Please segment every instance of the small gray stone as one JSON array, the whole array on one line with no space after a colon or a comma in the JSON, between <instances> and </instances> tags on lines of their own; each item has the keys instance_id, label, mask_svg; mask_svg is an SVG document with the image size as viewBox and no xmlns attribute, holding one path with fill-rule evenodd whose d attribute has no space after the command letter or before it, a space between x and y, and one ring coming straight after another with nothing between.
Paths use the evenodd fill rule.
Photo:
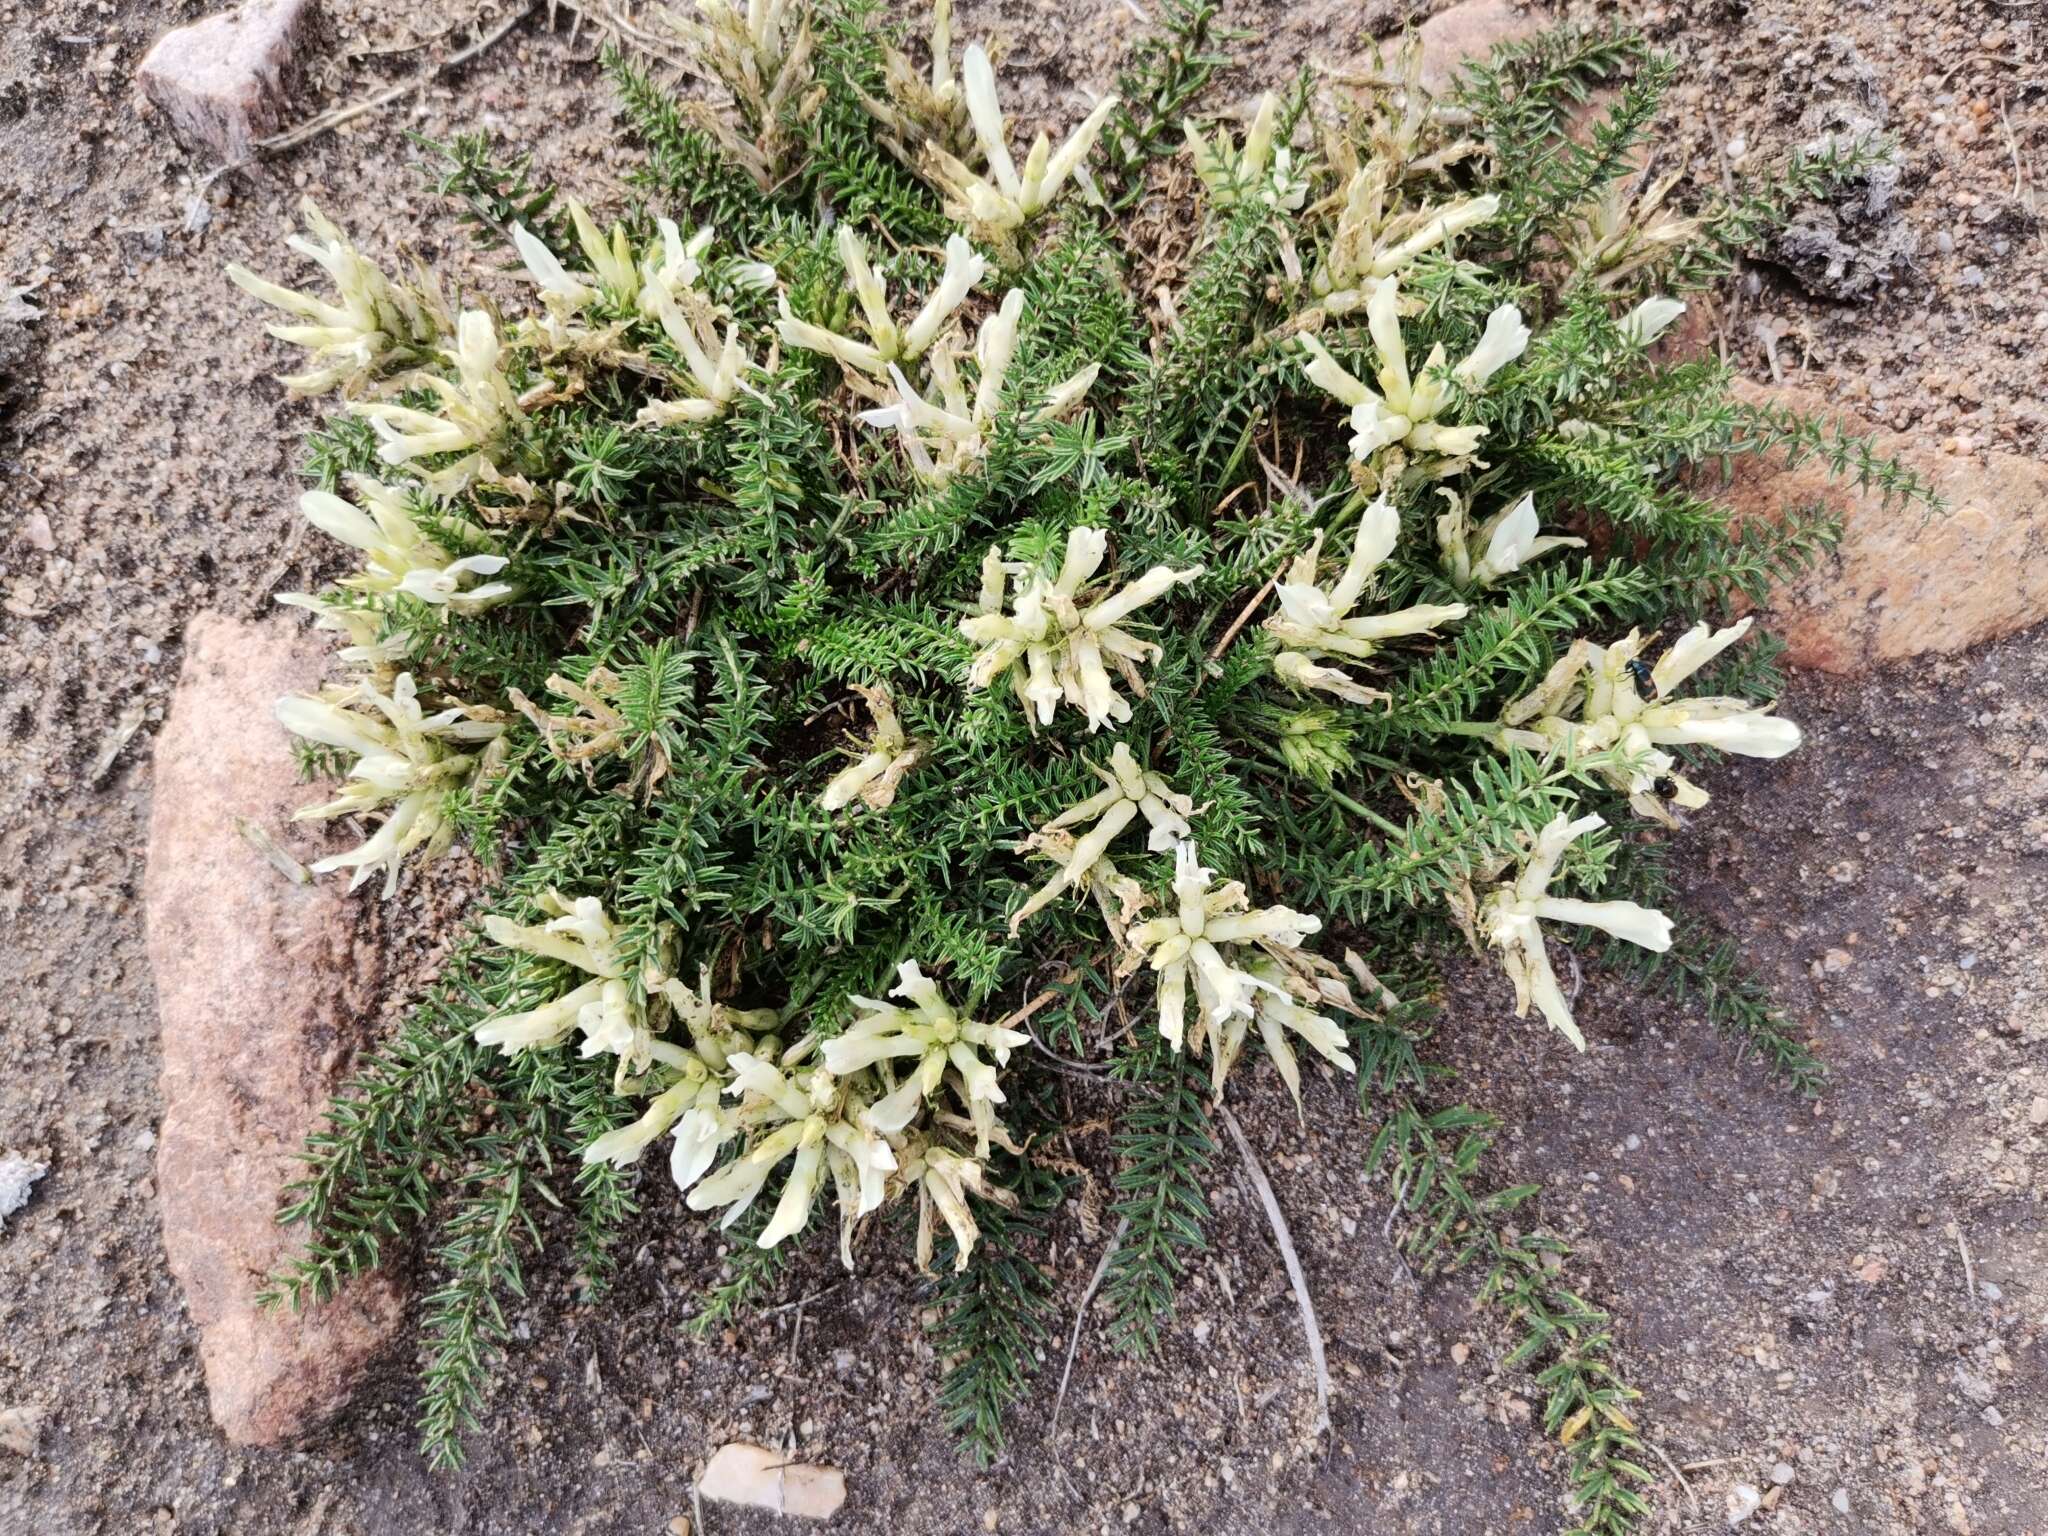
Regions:
<instances>
[{"instance_id":1,"label":"small gray stone","mask_svg":"<svg viewBox=\"0 0 2048 1536\"><path fill-rule=\"evenodd\" d=\"M1956 1387L1968 1401L1980 1405L1989 1404L1996 1395L1996 1389L1988 1379L1966 1371L1960 1364L1954 1368L1953 1377Z\"/></svg>"}]
</instances>

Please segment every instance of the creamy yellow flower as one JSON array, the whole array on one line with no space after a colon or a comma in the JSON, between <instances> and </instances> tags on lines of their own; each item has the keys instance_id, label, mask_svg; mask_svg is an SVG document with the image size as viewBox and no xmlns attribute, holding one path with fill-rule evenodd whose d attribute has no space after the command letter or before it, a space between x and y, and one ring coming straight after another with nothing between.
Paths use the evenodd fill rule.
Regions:
<instances>
[{"instance_id":1,"label":"creamy yellow flower","mask_svg":"<svg viewBox=\"0 0 2048 1536\"><path fill-rule=\"evenodd\" d=\"M1233 1018L1251 1019L1260 992L1287 997L1287 987L1255 964L1260 952L1280 961L1322 927L1320 919L1283 906L1253 909L1241 882L1212 887L1213 872L1201 866L1193 844L1184 842L1177 847L1173 912L1130 927L1130 942L1157 977L1158 1022L1162 1035L1177 1052L1184 1044L1199 1052L1212 1029L1220 1032ZM1187 1029L1186 1000L1191 980L1198 1005L1192 1034Z\"/></svg>"},{"instance_id":2,"label":"creamy yellow flower","mask_svg":"<svg viewBox=\"0 0 2048 1536\"><path fill-rule=\"evenodd\" d=\"M1442 491L1451 508L1437 519L1436 529L1441 551L1441 564L1452 584L1460 588L1493 586L1529 562L1555 550L1584 547L1586 541L1577 537L1541 535L1533 494L1527 494L1472 529L1463 499L1447 489ZM1471 554L1474 546L1480 551L1476 561Z\"/></svg>"},{"instance_id":3,"label":"creamy yellow flower","mask_svg":"<svg viewBox=\"0 0 2048 1536\"><path fill-rule=\"evenodd\" d=\"M455 348L445 355L455 374L453 380L435 372L420 372L411 381L439 397L439 411L429 412L391 402L354 403L350 409L369 420L381 441L377 456L387 465L404 465L423 458L454 453L465 457L437 470L414 469L436 494L450 495L464 487L500 446L505 431L523 415L501 365L502 345L489 314L473 309L459 316Z\"/></svg>"},{"instance_id":4,"label":"creamy yellow flower","mask_svg":"<svg viewBox=\"0 0 2048 1536\"><path fill-rule=\"evenodd\" d=\"M1147 847L1156 852L1173 849L1192 832L1187 819L1196 809L1191 798L1175 792L1162 775L1140 767L1127 745L1120 741L1113 747L1108 767L1090 762L1090 769L1106 782L1106 788L1048 821L1025 845L1055 858L1062 869L1012 915L1010 922L1011 933L1067 890L1085 886L1089 874L1103 863L1109 846L1141 815L1149 828ZM1087 832L1053 842L1047 837L1094 822Z\"/></svg>"},{"instance_id":5,"label":"creamy yellow flower","mask_svg":"<svg viewBox=\"0 0 2048 1536\"><path fill-rule=\"evenodd\" d=\"M1776 760L1799 747L1803 736L1797 724L1739 698L1716 696L1679 699L1672 695L1691 676L1749 632L1753 617L1716 631L1703 622L1677 639L1652 667L1639 660L1645 640L1638 630L1607 647L1583 639L1574 643L1534 691L1502 711L1500 741L1542 752L1563 745L1579 753L1613 752L1619 761L1601 771L1607 782L1627 793L1636 812L1667 825L1676 825L1670 806L1696 810L1710 802L1708 794L1677 771L1678 761L1667 747L1698 744L1737 755Z\"/></svg>"},{"instance_id":6,"label":"creamy yellow flower","mask_svg":"<svg viewBox=\"0 0 2048 1536\"><path fill-rule=\"evenodd\" d=\"M1324 534L1319 530L1309 549L1291 563L1285 580L1276 585L1277 610L1263 625L1283 647L1275 657L1275 674L1295 689L1317 688L1356 703L1384 696L1360 686L1339 669L1318 665L1326 657L1354 663L1371 657L1385 640L1429 632L1466 616L1465 604L1419 605L1385 614L1353 614L1374 572L1390 557L1399 535L1400 516L1391 503L1381 497L1364 509L1345 569L1334 584L1324 588L1316 579Z\"/></svg>"},{"instance_id":7,"label":"creamy yellow flower","mask_svg":"<svg viewBox=\"0 0 2048 1536\"><path fill-rule=\"evenodd\" d=\"M1216 207L1229 208L1251 200L1287 212L1300 210L1306 199L1308 179L1295 171L1290 147L1274 144L1280 102L1277 94L1268 90L1258 101L1241 148L1232 149L1227 128L1218 127L1213 144L1190 120L1183 123L1183 130L1198 176Z\"/></svg>"},{"instance_id":8,"label":"creamy yellow flower","mask_svg":"<svg viewBox=\"0 0 2048 1536\"><path fill-rule=\"evenodd\" d=\"M325 269L335 288L335 300L321 300L263 279L236 263L226 267L227 277L243 290L303 323L267 326L268 334L309 351L314 367L280 379L292 393L318 393L337 386L352 391L394 363L401 366L415 362L437 343L448 322L438 294L428 285L417 289L390 282L309 199L300 208L311 237L294 235L286 243Z\"/></svg>"},{"instance_id":9,"label":"creamy yellow flower","mask_svg":"<svg viewBox=\"0 0 2048 1536\"><path fill-rule=\"evenodd\" d=\"M1446 374L1443 344L1433 347L1419 374L1411 374L1400 327L1398 280L1391 276L1378 280L1366 303L1369 330L1380 360L1377 393L1339 364L1317 336L1303 332L1299 342L1309 358L1305 371L1310 381L1351 408L1352 456L1362 462L1396 444L1415 454L1460 461L1474 455L1487 429L1482 425L1448 425L1438 418L1450 401L1446 375L1469 392L1482 391L1500 369L1523 353L1530 336L1515 305L1501 305L1490 314L1482 338L1469 355Z\"/></svg>"},{"instance_id":10,"label":"creamy yellow flower","mask_svg":"<svg viewBox=\"0 0 2048 1536\"><path fill-rule=\"evenodd\" d=\"M1055 152L1042 132L1033 143L1021 172L1010 155L1007 126L996 95L994 72L985 50L977 43L966 48L962 70L966 105L976 140L986 161L986 175L976 173L954 155L934 144L927 153L939 184L948 197L948 213L966 223L976 237L1006 253L1016 253L1016 233L1055 199L1069 178L1076 174L1119 100L1114 94L1106 95Z\"/></svg>"},{"instance_id":11,"label":"creamy yellow flower","mask_svg":"<svg viewBox=\"0 0 2048 1536\"><path fill-rule=\"evenodd\" d=\"M876 724L866 751L831 780L819 797L820 807L828 811L841 810L858 799L872 810L885 810L892 804L901 779L923 757L923 748L908 741L887 690L855 686L854 690L866 701Z\"/></svg>"},{"instance_id":12,"label":"creamy yellow flower","mask_svg":"<svg viewBox=\"0 0 2048 1536\"><path fill-rule=\"evenodd\" d=\"M324 491L308 491L300 497L300 511L314 527L367 556L362 570L341 579L339 586L381 599L401 595L461 614L473 614L514 598L518 589L500 580L473 584L476 578L496 576L509 564L482 529L452 515L439 519L441 527L453 529L474 552L456 557L418 526L404 487L387 486L366 476L349 476L348 483L362 507Z\"/></svg>"},{"instance_id":13,"label":"creamy yellow flower","mask_svg":"<svg viewBox=\"0 0 2048 1536\"><path fill-rule=\"evenodd\" d=\"M900 983L890 994L909 1000L909 1008L855 995L848 1000L861 1014L841 1034L823 1043L822 1054L826 1069L842 1078L884 1062L905 1064L903 1081L860 1113L861 1124L885 1137L905 1131L950 1071L961 1102L975 1128L979 1155L985 1156L995 1127L995 1105L1005 1102L995 1068L1007 1065L1011 1051L1030 1042L1026 1033L961 1017L914 961L899 965Z\"/></svg>"},{"instance_id":14,"label":"creamy yellow flower","mask_svg":"<svg viewBox=\"0 0 2048 1536\"><path fill-rule=\"evenodd\" d=\"M1549 896L1548 888L1564 850L1582 834L1606 823L1598 814L1570 820L1561 812L1534 841L1519 873L1495 886L1479 908L1479 928L1492 946L1502 951L1503 963L1516 989L1516 1016L1526 1016L1532 1000L1548 1022L1581 1051L1586 1044L1550 964L1539 919L1580 924L1596 928L1657 953L1670 948L1672 923L1664 914L1630 901L1593 902Z\"/></svg>"},{"instance_id":15,"label":"creamy yellow flower","mask_svg":"<svg viewBox=\"0 0 2048 1536\"><path fill-rule=\"evenodd\" d=\"M1131 719L1130 706L1115 689L1107 669L1113 664L1134 692L1144 695L1138 664L1163 654L1157 645L1136 638L1121 627L1124 620L1177 585L1198 579L1203 569L1176 570L1159 565L1113 591L1093 585L1107 553L1107 532L1084 526L1071 529L1062 566L1052 578L1033 566L1004 563L999 547L992 547L984 561L979 612L959 622L962 633L981 647L970 668L969 687L981 688L1006 675L1030 716L1040 725L1049 724L1062 700L1087 715L1090 731ZM1006 577L1011 589L1009 611L1003 611Z\"/></svg>"},{"instance_id":16,"label":"creamy yellow flower","mask_svg":"<svg viewBox=\"0 0 2048 1536\"><path fill-rule=\"evenodd\" d=\"M457 748L487 743L503 732L503 724L476 718L460 704L427 716L418 701L413 677L400 673L387 695L368 680L317 694L292 695L278 701L274 713L289 731L307 740L356 755L341 793L334 801L296 811L294 819L327 819L391 808L378 829L358 848L318 860L309 866L315 875L353 868L352 890L381 868L386 873L385 896L395 893L399 865L408 853L423 848L430 859L446 849L455 831L445 812L446 798L477 768L477 756Z\"/></svg>"}]
</instances>

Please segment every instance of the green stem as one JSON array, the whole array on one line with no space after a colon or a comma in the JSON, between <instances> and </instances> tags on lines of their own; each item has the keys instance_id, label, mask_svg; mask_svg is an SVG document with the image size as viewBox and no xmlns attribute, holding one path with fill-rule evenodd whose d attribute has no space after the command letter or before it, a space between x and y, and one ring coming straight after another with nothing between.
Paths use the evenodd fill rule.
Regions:
<instances>
[{"instance_id":1,"label":"green stem","mask_svg":"<svg viewBox=\"0 0 2048 1536\"><path fill-rule=\"evenodd\" d=\"M1343 809L1368 821L1391 836L1399 837L1405 835L1402 828L1351 797L1338 790L1331 784L1310 780L1328 798ZM1286 772L1283 777L1290 779L1297 776L1281 750L1268 742L1254 742L1258 749L1276 761Z\"/></svg>"}]
</instances>

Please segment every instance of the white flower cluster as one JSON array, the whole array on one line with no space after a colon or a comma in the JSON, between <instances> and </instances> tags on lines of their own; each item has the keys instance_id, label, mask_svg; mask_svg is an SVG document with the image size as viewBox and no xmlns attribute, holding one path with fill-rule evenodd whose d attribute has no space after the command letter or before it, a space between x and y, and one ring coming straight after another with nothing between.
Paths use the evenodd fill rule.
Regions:
<instances>
[{"instance_id":1,"label":"white flower cluster","mask_svg":"<svg viewBox=\"0 0 2048 1536\"><path fill-rule=\"evenodd\" d=\"M1259 99L1242 146L1233 150L1226 130L1219 127L1213 143L1191 122L1184 122L1183 130L1198 176L1216 207L1228 208L1255 201L1280 211L1297 212L1305 202L1309 183L1306 175L1295 169L1291 147L1274 144L1280 101L1276 93L1268 91Z\"/></svg>"},{"instance_id":2,"label":"white flower cluster","mask_svg":"<svg viewBox=\"0 0 2048 1536\"><path fill-rule=\"evenodd\" d=\"M1332 1006L1355 1012L1348 989L1333 967L1300 948L1304 939L1320 930L1321 919L1283 906L1253 908L1240 881L1213 887L1213 872L1202 867L1193 842L1177 844L1172 912L1130 927L1131 954L1125 968L1141 960L1157 977L1158 1022L1162 1034L1175 1049L1209 1050L1213 1091L1217 1097L1254 1021L1268 1050L1299 1108L1299 1068L1288 1035L1297 1036L1332 1064L1355 1073L1341 1026L1315 1008ZM1191 980L1197 1005L1193 1027L1188 1026L1186 1004Z\"/></svg>"},{"instance_id":3,"label":"white flower cluster","mask_svg":"<svg viewBox=\"0 0 2048 1536\"><path fill-rule=\"evenodd\" d=\"M330 277L337 297L325 301L261 278L239 264L229 264L225 273L235 284L259 300L296 317L303 323L268 326L268 334L309 351L313 366L302 373L282 377L280 381L294 394L320 393L337 387L351 393L394 364L409 364L434 347L449 327L440 295L423 276L418 288L392 282L351 244L309 199L300 208L311 236L291 235L287 245L316 262Z\"/></svg>"},{"instance_id":4,"label":"white flower cluster","mask_svg":"<svg viewBox=\"0 0 2048 1536\"><path fill-rule=\"evenodd\" d=\"M1734 697L1672 698L1675 689L1749 632L1752 617L1715 631L1702 622L1673 642L1653 666L1640 659L1646 641L1637 630L1607 647L1582 639L1574 643L1534 691L1502 712L1500 740L1540 752L1563 748L1583 754L1610 750L1618 761L1602 772L1613 787L1628 794L1636 812L1667 825L1676 825L1670 806L1696 810L1709 802L1707 793L1677 773L1677 759L1663 748L1695 744L1763 760L1783 757L1801 745L1802 733L1795 723Z\"/></svg>"},{"instance_id":5,"label":"white flower cluster","mask_svg":"<svg viewBox=\"0 0 2048 1536\"><path fill-rule=\"evenodd\" d=\"M1399 536L1400 516L1390 501L1379 497L1364 510L1345 569L1333 587L1323 587L1316 578L1324 534L1319 530L1309 549L1292 562L1286 579L1275 587L1279 610L1265 621L1265 627L1283 647L1274 657L1274 672L1293 689L1318 689L1353 703L1368 703L1386 696L1358 683L1339 667L1321 664L1327 660L1355 663L1372 656L1385 640L1425 633L1466 616L1466 604L1420 605L1385 614L1353 614L1374 572L1390 557Z\"/></svg>"},{"instance_id":6,"label":"white flower cluster","mask_svg":"<svg viewBox=\"0 0 2048 1536\"><path fill-rule=\"evenodd\" d=\"M1377 280L1366 302L1368 328L1380 361L1377 393L1341 366L1317 337L1305 332L1299 339L1310 360L1305 370L1310 381L1351 408L1352 456L1362 464L1384 449L1398 447L1428 463L1431 478L1444 478L1467 468L1487 430L1482 424L1449 425L1438 418L1453 399L1449 381L1471 395L1484 391L1496 373L1522 355L1531 335L1515 305L1501 305L1491 312L1478 344L1457 366L1446 369L1446 354L1441 342L1432 348L1419 375L1411 373L1401 330L1398 278L1389 276Z\"/></svg>"},{"instance_id":7,"label":"white flower cluster","mask_svg":"<svg viewBox=\"0 0 2048 1536\"><path fill-rule=\"evenodd\" d=\"M882 404L859 414L864 425L897 433L915 474L928 485L942 488L962 472L982 462L1003 403L1003 391L1016 346L1026 296L1021 288L1008 290L996 312L981 322L970 354L955 319L989 266L957 232L947 239L942 277L914 316L900 325L890 313L886 279L873 268L858 233L843 224L834 238L860 312L865 341L798 318L783 298L777 332L786 345L826 354L840 362L855 391ZM1057 420L1082 403L1100 368L1092 364L1053 388L1029 418L1033 422ZM927 387L913 386L903 367L923 361ZM971 392L961 367L971 357L975 370Z\"/></svg>"},{"instance_id":8,"label":"white flower cluster","mask_svg":"<svg viewBox=\"0 0 2048 1536\"><path fill-rule=\"evenodd\" d=\"M1114 885L1121 880L1107 856L1112 842L1141 815L1149 828L1147 846L1153 852L1172 851L1192 833L1187 819L1195 810L1193 799L1175 792L1161 774L1140 767L1127 744L1118 741L1113 748L1108 768L1092 762L1089 766L1107 787L1047 822L1024 846L1058 862L1061 870L1011 916L1012 933L1069 889L1092 887L1091 876L1099 874ZM1086 832L1077 835L1069 830L1093 823Z\"/></svg>"},{"instance_id":9,"label":"white flower cluster","mask_svg":"<svg viewBox=\"0 0 2048 1536\"><path fill-rule=\"evenodd\" d=\"M1083 161L1119 100L1114 94L1105 95L1055 152L1042 132L1032 144L1020 173L1009 149L1009 128L997 99L993 69L985 49L978 42L966 48L962 67L964 103L987 171L980 175L935 141L926 147L930 173L948 199L948 216L961 220L975 237L1011 258L1017 254L1017 232L1052 203L1069 179L1083 173Z\"/></svg>"},{"instance_id":10,"label":"white flower cluster","mask_svg":"<svg viewBox=\"0 0 2048 1536\"><path fill-rule=\"evenodd\" d=\"M1456 588L1492 587L1533 560L1558 549L1585 547L1584 538L1541 535L1533 495L1529 493L1472 528L1464 499L1446 487L1438 489L1451 508L1437 519L1436 528L1444 573ZM1475 545L1480 552L1476 562L1471 554Z\"/></svg>"},{"instance_id":11,"label":"white flower cluster","mask_svg":"<svg viewBox=\"0 0 2048 1536\"><path fill-rule=\"evenodd\" d=\"M1121 627L1125 620L1178 584L1198 579L1201 567L1177 570L1160 564L1115 590L1093 585L1108 551L1107 531L1079 525L1070 531L1062 564L1053 577L1032 562L1005 562L1000 546L992 546L984 559L977 612L960 621L960 631L982 648L970 665L969 686L981 689L1006 675L1030 718L1049 726L1061 701L1086 714L1091 732L1131 718L1130 704L1117 692L1108 670L1113 665L1131 690L1142 698L1146 690L1138 664L1160 657L1160 646L1137 638Z\"/></svg>"},{"instance_id":12,"label":"white flower cluster","mask_svg":"<svg viewBox=\"0 0 2048 1536\"><path fill-rule=\"evenodd\" d=\"M1364 302L1381 281L1404 269L1425 253L1447 243L1457 234L1490 220L1499 210L1499 197L1489 194L1439 206L1429 206L1398 212L1390 211L1387 163L1377 157L1356 168L1346 180L1334 235L1309 284L1326 315L1347 315Z\"/></svg>"},{"instance_id":13,"label":"white flower cluster","mask_svg":"<svg viewBox=\"0 0 2048 1536\"><path fill-rule=\"evenodd\" d=\"M430 412L392 401L353 402L349 409L370 421L380 440L378 456L388 466L412 465L422 481L438 495L451 498L486 470L495 471L495 460L507 430L525 416L504 369L503 344L492 316L481 310L466 310L457 319L455 346L442 353L455 378L425 369L407 377L407 383L437 396L438 408ZM428 468L415 461L450 454L460 455L454 462Z\"/></svg>"},{"instance_id":14,"label":"white flower cluster","mask_svg":"<svg viewBox=\"0 0 2048 1536\"><path fill-rule=\"evenodd\" d=\"M297 811L295 819L327 819L391 808L376 832L357 848L316 861L308 867L316 874L354 869L351 890L384 869L386 897L393 893L401 860L420 847L430 859L445 850L455 831L445 809L448 795L474 772L480 760L467 749L494 741L505 729L495 712L453 703L430 716L423 712L411 674L401 673L385 693L367 679L316 694L291 695L277 702L275 715L288 730L309 742L353 754L342 792L333 801Z\"/></svg>"},{"instance_id":15,"label":"white flower cluster","mask_svg":"<svg viewBox=\"0 0 2048 1536\"><path fill-rule=\"evenodd\" d=\"M880 389L865 385L859 375L889 383L895 365L924 357L988 270L986 261L957 233L947 238L942 278L915 315L901 326L890 315L886 280L870 264L864 243L853 227L841 225L835 235L836 247L858 305L868 340L862 341L796 318L783 298L777 331L785 344L830 355L849 370L849 379L871 397L881 398Z\"/></svg>"},{"instance_id":16,"label":"white flower cluster","mask_svg":"<svg viewBox=\"0 0 2048 1536\"><path fill-rule=\"evenodd\" d=\"M456 538L470 552L457 557L421 527L407 487L386 485L364 476L349 476L347 482L362 507L329 492L309 491L300 497L300 512L315 528L366 556L363 569L340 580L338 586L376 600L402 596L461 614L473 614L514 598L518 589L502 580L473 585L477 578L497 576L509 564L485 531L449 513L434 519L435 536ZM286 594L279 600L320 611L322 600L302 594Z\"/></svg>"},{"instance_id":17,"label":"white flower cluster","mask_svg":"<svg viewBox=\"0 0 2048 1536\"><path fill-rule=\"evenodd\" d=\"M1583 833L1606 824L1598 814L1571 820L1561 813L1542 830L1525 856L1520 871L1493 887L1478 911L1479 926L1490 945L1502 951L1502 959L1516 990L1516 1016L1525 1016L1532 1001L1547 1020L1581 1051L1586 1045L1551 966L1539 918L1591 926L1657 953L1670 948L1672 921L1662 913L1630 901L1587 901L1549 896L1548 888L1564 850Z\"/></svg>"},{"instance_id":18,"label":"white flower cluster","mask_svg":"<svg viewBox=\"0 0 2048 1536\"><path fill-rule=\"evenodd\" d=\"M636 256L622 223L602 233L581 203L571 197L567 205L588 270L572 273L534 233L516 224L511 236L528 274L539 288L546 316L533 327L533 335L550 350L601 350L615 344L619 325L592 328L580 319L600 302L616 315L654 320L683 366L656 370L675 395L648 401L635 418L640 426L659 427L707 422L723 414L748 387L746 380L755 367L741 344L738 325L699 286L714 231L706 226L685 238L674 220L656 218L657 242ZM735 270L736 280L756 287L774 283L773 269L749 262Z\"/></svg>"},{"instance_id":19,"label":"white flower cluster","mask_svg":"<svg viewBox=\"0 0 2048 1536\"><path fill-rule=\"evenodd\" d=\"M1094 893L1120 957L1120 975L1147 965L1157 976L1158 1028L1175 1051L1209 1052L1213 1091L1218 1097L1253 1023L1299 1106L1299 1067L1288 1036L1299 1037L1330 1062L1355 1072L1340 1025L1315 1010L1327 1007L1357 1011L1337 968L1301 948L1303 939L1321 929L1321 919L1283 907L1252 909L1242 883L1211 888L1212 873L1201 867L1189 820L1197 806L1156 771L1141 766L1126 743L1117 742L1107 765L1090 764L1106 788L1050 820L1021 846L1058 864L1058 872L1017 910L1010 922L1012 933L1071 889ZM1108 855L1112 843L1141 820L1147 828L1147 849L1176 856L1170 915L1135 921L1152 902L1139 882L1119 872ZM1191 979L1198 1005L1194 1025L1187 1025L1186 1002Z\"/></svg>"},{"instance_id":20,"label":"white flower cluster","mask_svg":"<svg viewBox=\"0 0 2048 1536\"><path fill-rule=\"evenodd\" d=\"M961 1016L914 962L903 962L893 993L909 1005L855 997L860 1015L843 1033L822 1042L808 1035L783 1050L775 1010L737 1010L712 1001L708 971L696 991L652 965L630 986L618 929L594 896L569 899L549 890L537 902L546 921L526 926L495 915L485 925L494 942L570 968L572 984L526 1008L496 1014L473 1027L475 1041L508 1054L558 1048L579 1032L581 1056L616 1056L615 1087L648 1100L638 1118L593 1140L581 1153L585 1163L634 1164L664 1134L672 1138L670 1173L693 1211L719 1210L727 1228L752 1206L778 1168L789 1165L775 1208L756 1241L769 1249L806 1227L828 1174L839 1206L842 1261L851 1268L853 1235L862 1219L913 1187L919 1196L918 1260L929 1266L936 1213L955 1237L958 1267L964 1267L979 1235L967 1197L1006 1200L984 1174L992 1145L1013 1146L996 1115L1004 1097L997 1074L1028 1035ZM737 1143L735 1154L718 1167L721 1152ZM676 1025L689 1044L667 1037Z\"/></svg>"}]
</instances>

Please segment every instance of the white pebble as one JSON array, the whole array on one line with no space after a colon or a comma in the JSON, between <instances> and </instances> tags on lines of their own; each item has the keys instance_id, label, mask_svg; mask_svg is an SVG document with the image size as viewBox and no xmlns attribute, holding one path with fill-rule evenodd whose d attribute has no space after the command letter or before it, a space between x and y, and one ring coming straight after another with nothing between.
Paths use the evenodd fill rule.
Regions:
<instances>
[{"instance_id":1,"label":"white pebble","mask_svg":"<svg viewBox=\"0 0 2048 1536\"><path fill-rule=\"evenodd\" d=\"M6 1219L26 1204L34 1184L49 1172L47 1164L33 1162L15 1155L0 1157L0 1231L4 1231Z\"/></svg>"},{"instance_id":2,"label":"white pebble","mask_svg":"<svg viewBox=\"0 0 2048 1536\"><path fill-rule=\"evenodd\" d=\"M1729 1490L1726 1500L1727 1524L1731 1526L1739 1525L1749 1520L1760 1506L1762 1497L1758 1488L1745 1484L1736 1484Z\"/></svg>"}]
</instances>

